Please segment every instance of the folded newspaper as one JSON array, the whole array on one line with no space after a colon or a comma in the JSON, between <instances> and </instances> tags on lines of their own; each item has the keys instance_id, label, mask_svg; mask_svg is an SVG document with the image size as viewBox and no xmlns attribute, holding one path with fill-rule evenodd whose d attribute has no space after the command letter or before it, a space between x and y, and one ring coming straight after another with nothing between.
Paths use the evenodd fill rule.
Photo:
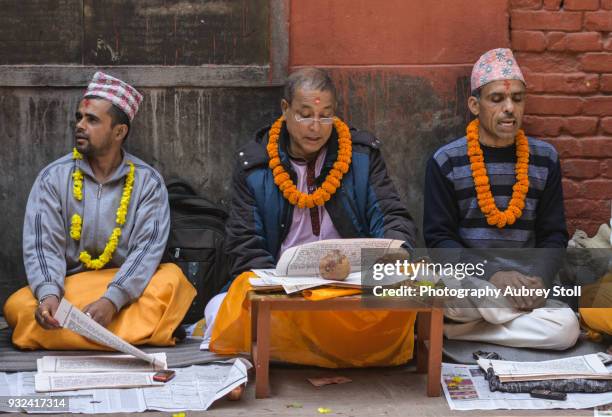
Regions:
<instances>
[{"instance_id":1,"label":"folded newspaper","mask_svg":"<svg viewBox=\"0 0 612 417\"><path fill-rule=\"evenodd\" d=\"M399 240L368 238L360 238L358 239L334 239L308 243L287 249L281 256L275 269L262 269L252 270L258 277L249 279L251 284L255 289L284 289L287 294L298 292L305 289L328 285L339 287L358 288L362 287L361 273L362 269L362 249L373 249L380 250L381 257L388 252L399 250L403 242ZM339 281L322 278L320 272L320 260L333 250L339 250L347 257L350 265L350 272L345 280ZM399 277L403 280L407 278Z\"/></svg>"},{"instance_id":2,"label":"folded newspaper","mask_svg":"<svg viewBox=\"0 0 612 417\"><path fill-rule=\"evenodd\" d=\"M477 360L479 365L486 372L490 367L498 378L500 382L549 380L566 379L595 379L612 380L612 371L603 363L608 360L609 355L600 353L539 362L520 362L500 360L494 360L481 358Z\"/></svg>"},{"instance_id":3,"label":"folded newspaper","mask_svg":"<svg viewBox=\"0 0 612 417\"><path fill-rule=\"evenodd\" d=\"M35 387L37 392L45 392L99 388L121 388L150 386L163 384L153 380L152 376L156 371L167 369L166 353L148 354L133 346L117 336L96 322L63 298L54 317L62 327L69 329L93 341L121 352L128 355L61 356L46 356L37 361L37 373L35 377Z\"/></svg>"}]
</instances>

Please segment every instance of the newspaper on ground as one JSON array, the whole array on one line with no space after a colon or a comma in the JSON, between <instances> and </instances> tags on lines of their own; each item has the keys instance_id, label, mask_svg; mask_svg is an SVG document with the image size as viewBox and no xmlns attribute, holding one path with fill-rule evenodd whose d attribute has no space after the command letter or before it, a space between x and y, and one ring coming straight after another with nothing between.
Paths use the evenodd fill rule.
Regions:
<instances>
[{"instance_id":1,"label":"newspaper on ground","mask_svg":"<svg viewBox=\"0 0 612 417\"><path fill-rule=\"evenodd\" d=\"M590 354L588 355L578 356L547 361L535 362L521 362L501 360L494 360L482 358L478 359L478 363L485 372L488 368L493 368L495 375L499 377L500 382L549 380L558 379L576 379L580 378L589 379L612 379L612 372L604 365L599 354Z\"/></svg>"},{"instance_id":2,"label":"newspaper on ground","mask_svg":"<svg viewBox=\"0 0 612 417\"><path fill-rule=\"evenodd\" d=\"M605 405L612 402L612 392L595 394L579 393L568 393L566 401L559 401L533 398L527 393L519 393L491 392L488 383L484 378L484 371L477 365L463 365L443 363L441 381L444 393L450 408L454 410L483 410L506 409L582 409Z\"/></svg>"},{"instance_id":3,"label":"newspaper on ground","mask_svg":"<svg viewBox=\"0 0 612 417\"><path fill-rule=\"evenodd\" d=\"M37 373L35 376L35 388L36 392L51 392L90 389L113 388L123 388L144 387L165 384L153 380L154 373L141 372L123 373L101 372L99 373Z\"/></svg>"},{"instance_id":4,"label":"newspaper on ground","mask_svg":"<svg viewBox=\"0 0 612 417\"><path fill-rule=\"evenodd\" d=\"M126 342L99 324L94 320L81 311L63 297L54 317L62 327L67 328L93 341L116 350L136 357L154 365L156 370L162 370L167 369L167 363L158 361L155 356L146 353Z\"/></svg>"},{"instance_id":5,"label":"newspaper on ground","mask_svg":"<svg viewBox=\"0 0 612 417\"><path fill-rule=\"evenodd\" d=\"M37 361L37 369L38 373L80 373L103 372L154 372L157 370L152 363L142 361L142 360L130 355L110 355L64 356L45 356ZM152 353L158 363L166 363L166 355L164 351L157 353Z\"/></svg>"},{"instance_id":6,"label":"newspaper on ground","mask_svg":"<svg viewBox=\"0 0 612 417\"><path fill-rule=\"evenodd\" d=\"M97 388L126 388L152 386L164 384L153 380L153 376L156 370L153 364L129 355L95 355L93 356L45 356L37 361L37 372L35 376L35 391L42 392L90 389ZM152 354L158 363L166 363L166 356L164 352Z\"/></svg>"},{"instance_id":7,"label":"newspaper on ground","mask_svg":"<svg viewBox=\"0 0 612 417\"><path fill-rule=\"evenodd\" d=\"M101 389L57 392L41 394L35 391L35 372L0 373L0 397L31 396L42 398L53 398L64 397L68 399L68 410L62 412L95 414L100 413L131 413L149 410L172 412L189 410L203 411L209 408L214 401L223 397L233 389L247 382L247 369L251 367L250 363L243 359L236 359L229 362L201 365L175 369L176 377L163 385L143 388L111 389ZM0 411L17 412L40 413L39 409L10 408L7 403L0 402ZM52 410L47 412L58 413Z\"/></svg>"}]
</instances>

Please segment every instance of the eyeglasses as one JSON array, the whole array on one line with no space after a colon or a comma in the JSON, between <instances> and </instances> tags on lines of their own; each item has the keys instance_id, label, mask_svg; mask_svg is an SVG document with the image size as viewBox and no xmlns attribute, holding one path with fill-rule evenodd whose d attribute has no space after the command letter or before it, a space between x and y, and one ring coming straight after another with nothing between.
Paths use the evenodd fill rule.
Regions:
<instances>
[{"instance_id":1,"label":"eyeglasses","mask_svg":"<svg viewBox=\"0 0 612 417\"><path fill-rule=\"evenodd\" d=\"M299 116L296 113L294 116L296 121L301 124L308 125L312 124L316 121L323 125L329 125L333 123L335 119L334 117L325 117L316 119L312 117L306 117L306 118Z\"/></svg>"}]
</instances>

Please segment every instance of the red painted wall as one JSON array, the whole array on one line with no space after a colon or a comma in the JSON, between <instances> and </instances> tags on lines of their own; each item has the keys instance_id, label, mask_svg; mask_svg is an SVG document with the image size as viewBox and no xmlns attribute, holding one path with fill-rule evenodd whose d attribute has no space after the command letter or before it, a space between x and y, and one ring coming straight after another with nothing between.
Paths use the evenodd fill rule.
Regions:
<instances>
[{"instance_id":1,"label":"red painted wall","mask_svg":"<svg viewBox=\"0 0 612 417\"><path fill-rule=\"evenodd\" d=\"M512 47L528 81L528 101L525 123L526 133L548 140L556 146L562 158L565 201L570 233L579 228L594 234L599 224L609 221L612 196L612 41L612 0L441 0L424 2L420 0L293 0L291 4L290 27L290 67L311 66L327 67L338 82L341 92L341 115L380 136L386 146L383 150L395 181L420 222L424 161L437 146L461 135L469 114L465 102L471 68L481 53L495 47Z\"/></svg>"},{"instance_id":2,"label":"red painted wall","mask_svg":"<svg viewBox=\"0 0 612 417\"><path fill-rule=\"evenodd\" d=\"M383 142L382 150L394 182L421 228L423 187L426 160L439 146L464 134L469 115L466 104L469 90L469 77L473 63L487 49L510 46L508 5L506 0L438 0L434 1L412 0L292 0L290 17L290 67L317 66L329 69L340 90L340 116L355 126L374 132Z\"/></svg>"},{"instance_id":3,"label":"red painted wall","mask_svg":"<svg viewBox=\"0 0 612 417\"><path fill-rule=\"evenodd\" d=\"M512 26L511 39L513 48L527 80L529 93L526 112L525 127L527 133L547 139L560 151L564 180L564 197L570 231L579 228L593 235L601 223L607 223L610 217L610 202L612 196L612 74L612 38L609 33L612 29L612 0L512 0L510 4Z\"/></svg>"},{"instance_id":4,"label":"red painted wall","mask_svg":"<svg viewBox=\"0 0 612 417\"><path fill-rule=\"evenodd\" d=\"M425 2L421 0L310 0L306 1L294 0L291 4L290 60L292 66L311 65L345 65L350 66L413 65L436 66L444 64L471 64L483 51L496 47L509 45L507 0L441 0Z\"/></svg>"}]
</instances>

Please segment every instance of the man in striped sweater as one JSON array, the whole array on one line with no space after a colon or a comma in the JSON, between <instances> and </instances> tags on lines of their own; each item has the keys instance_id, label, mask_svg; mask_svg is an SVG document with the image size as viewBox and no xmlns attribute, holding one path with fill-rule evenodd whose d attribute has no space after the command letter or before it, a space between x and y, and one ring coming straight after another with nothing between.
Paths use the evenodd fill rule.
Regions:
<instances>
[{"instance_id":1,"label":"man in striped sweater","mask_svg":"<svg viewBox=\"0 0 612 417\"><path fill-rule=\"evenodd\" d=\"M520 129L525 103L525 80L510 49L495 49L485 53L474 66L471 78L472 93L468 101L468 108L478 118L468 126L467 135L439 148L428 162L425 185L424 212L424 236L429 248L469 248L480 249L513 248L565 248L568 240L564 212L560 165L557 153L551 145L539 140L526 137ZM451 339L481 341L516 347L563 349L573 346L579 334L579 326L575 314L564 303L535 295L517 295L473 305L478 308L447 308L446 315L453 321L445 326L445 335ZM472 279L470 285L513 290L547 288L550 284L551 262L542 262L529 274L504 265L498 259L488 265L484 279ZM464 284L450 282L451 286Z\"/></svg>"}]
</instances>

